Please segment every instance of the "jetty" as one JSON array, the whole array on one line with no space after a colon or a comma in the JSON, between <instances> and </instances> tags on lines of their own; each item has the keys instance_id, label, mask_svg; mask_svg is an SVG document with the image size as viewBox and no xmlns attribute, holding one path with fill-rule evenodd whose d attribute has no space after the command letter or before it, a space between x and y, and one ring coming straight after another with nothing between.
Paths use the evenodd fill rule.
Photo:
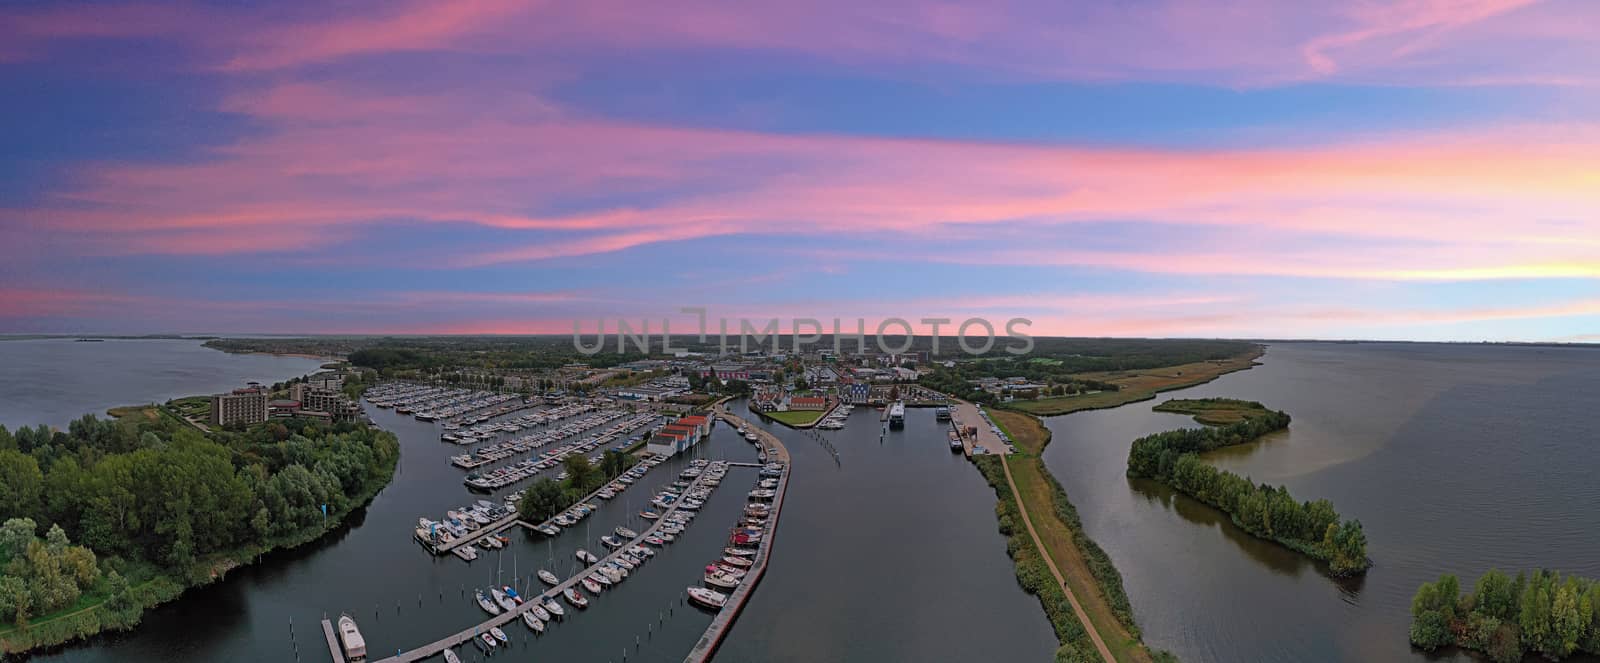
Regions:
<instances>
[{"instance_id":1,"label":"jetty","mask_svg":"<svg viewBox=\"0 0 1600 663\"><path fill-rule=\"evenodd\" d=\"M710 660L763 576L769 559L775 546L775 537L791 469L789 453L780 440L766 430L750 427L746 429L755 431L768 459L783 463L783 467L762 542L744 579L732 592L705 632L685 658L685 663L703 663ZM728 412L719 402L715 409L718 416L734 426L747 425L745 421Z\"/></svg>"},{"instance_id":2,"label":"jetty","mask_svg":"<svg viewBox=\"0 0 1600 663\"><path fill-rule=\"evenodd\" d=\"M333 663L345 663L346 659L332 623L327 618L321 619L321 625L329 648Z\"/></svg>"},{"instance_id":3,"label":"jetty","mask_svg":"<svg viewBox=\"0 0 1600 663\"><path fill-rule=\"evenodd\" d=\"M648 528L622 546L600 558L598 562L585 568L553 587L531 598L514 609L505 611L476 625L422 646L390 657L375 660L370 663L410 663L437 656L447 649L467 643L492 627L500 626L520 619L522 614L547 599L560 601L563 591L576 586L590 574L598 571L600 566L621 556L631 547L643 545L644 539L653 535L668 523L668 517L679 509L676 503L663 513L661 517ZM701 487L705 474L691 482L690 489ZM336 658L334 663L344 663ZM510 522L517 522L513 516Z\"/></svg>"}]
</instances>

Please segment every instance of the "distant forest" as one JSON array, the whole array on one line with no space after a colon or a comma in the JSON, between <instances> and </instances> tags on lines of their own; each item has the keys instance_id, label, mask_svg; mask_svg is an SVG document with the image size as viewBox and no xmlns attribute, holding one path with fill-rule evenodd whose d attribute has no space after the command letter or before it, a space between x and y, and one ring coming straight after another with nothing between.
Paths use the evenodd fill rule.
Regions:
<instances>
[{"instance_id":1,"label":"distant forest","mask_svg":"<svg viewBox=\"0 0 1600 663\"><path fill-rule=\"evenodd\" d=\"M385 372L465 367L544 370L579 360L599 368L654 356L667 356L662 346L714 355L720 350L715 337L702 344L695 335L674 335L668 345L659 336L653 339L649 354L638 352L630 342L627 353L616 353L616 337L608 335L603 352L589 356L578 352L570 335L544 336L327 337L214 339L205 345L224 351L286 353L345 357L355 364ZM1140 369L1227 358L1249 351L1255 345L1245 341L1178 339L1035 338L1033 351L1023 356L1005 353L1006 341L1001 340L968 369L975 375L1021 375L1036 379L1082 372ZM940 336L936 357L947 359L971 359L961 349L955 336ZM934 351L934 337L912 336L910 353ZM844 353L855 353L859 343L852 337L840 339ZM884 345L896 347L906 344L905 336L885 336ZM832 336L824 336L822 340L805 346L811 348L833 348ZM793 346L791 337L783 337L780 349L787 351ZM877 352L876 338L866 338L867 350ZM738 351L738 338L729 336L729 351ZM600 338L590 334L581 340L590 347ZM749 348L771 348L771 340L762 346L751 340Z\"/></svg>"}]
</instances>

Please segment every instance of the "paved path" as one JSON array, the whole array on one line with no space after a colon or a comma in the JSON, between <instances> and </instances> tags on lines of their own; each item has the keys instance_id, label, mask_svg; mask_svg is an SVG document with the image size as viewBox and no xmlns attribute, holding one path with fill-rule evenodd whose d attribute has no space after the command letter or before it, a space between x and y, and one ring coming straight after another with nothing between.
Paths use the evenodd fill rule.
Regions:
<instances>
[{"instance_id":1,"label":"paved path","mask_svg":"<svg viewBox=\"0 0 1600 663\"><path fill-rule=\"evenodd\" d=\"M1039 538L1029 516L1026 508L1012 477L1005 454L1001 454L1001 459L1007 481L1027 529L1039 553L1045 560L1051 572L1064 592L1077 618L1084 627L1105 663L1116 663L1115 659L1106 645L1087 614L1077 599Z\"/></svg>"}]
</instances>

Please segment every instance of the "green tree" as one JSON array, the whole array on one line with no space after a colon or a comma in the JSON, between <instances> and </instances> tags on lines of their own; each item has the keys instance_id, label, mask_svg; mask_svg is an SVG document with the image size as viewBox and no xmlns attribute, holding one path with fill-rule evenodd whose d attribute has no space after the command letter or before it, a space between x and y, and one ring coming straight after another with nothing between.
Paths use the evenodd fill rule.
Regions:
<instances>
[{"instance_id":1,"label":"green tree","mask_svg":"<svg viewBox=\"0 0 1600 663\"><path fill-rule=\"evenodd\" d=\"M596 476L596 468L589 463L588 459L580 454L574 454L566 457L563 461L563 467L568 475L568 485L582 492L586 492L586 488L590 486Z\"/></svg>"},{"instance_id":2,"label":"green tree","mask_svg":"<svg viewBox=\"0 0 1600 663\"><path fill-rule=\"evenodd\" d=\"M20 578L8 575L0 577L0 620L11 621L19 625L24 624L32 615L32 597L26 582Z\"/></svg>"},{"instance_id":3,"label":"green tree","mask_svg":"<svg viewBox=\"0 0 1600 663\"><path fill-rule=\"evenodd\" d=\"M556 515L565 507L563 491L559 483L546 477L536 482L528 488L518 506L519 517L526 522L539 523Z\"/></svg>"},{"instance_id":4,"label":"green tree","mask_svg":"<svg viewBox=\"0 0 1600 663\"><path fill-rule=\"evenodd\" d=\"M1473 598L1474 610L1487 616L1493 617L1501 621L1514 620L1518 614L1517 598L1515 594L1511 578L1497 569L1491 569L1481 576L1476 584Z\"/></svg>"},{"instance_id":5,"label":"green tree","mask_svg":"<svg viewBox=\"0 0 1600 663\"><path fill-rule=\"evenodd\" d=\"M27 454L11 449L2 449L0 453L0 518L23 517L32 517L40 513L41 503L40 499L44 484L44 477L36 460Z\"/></svg>"},{"instance_id":6,"label":"green tree","mask_svg":"<svg viewBox=\"0 0 1600 663\"><path fill-rule=\"evenodd\" d=\"M1409 637L1412 644L1426 651L1432 651L1442 646L1446 646L1452 643L1452 637L1447 619L1443 613L1437 610L1426 610L1415 617L1410 628Z\"/></svg>"}]
</instances>

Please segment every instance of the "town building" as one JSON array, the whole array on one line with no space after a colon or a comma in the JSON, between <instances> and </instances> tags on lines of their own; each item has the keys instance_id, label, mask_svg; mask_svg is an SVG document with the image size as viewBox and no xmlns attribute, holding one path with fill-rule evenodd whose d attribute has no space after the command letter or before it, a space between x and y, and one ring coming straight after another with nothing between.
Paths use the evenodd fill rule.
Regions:
<instances>
[{"instance_id":1,"label":"town building","mask_svg":"<svg viewBox=\"0 0 1600 663\"><path fill-rule=\"evenodd\" d=\"M696 445L709 433L711 422L707 417L699 415L685 416L667 425L651 436L647 442L646 451L658 455L673 456Z\"/></svg>"}]
</instances>

